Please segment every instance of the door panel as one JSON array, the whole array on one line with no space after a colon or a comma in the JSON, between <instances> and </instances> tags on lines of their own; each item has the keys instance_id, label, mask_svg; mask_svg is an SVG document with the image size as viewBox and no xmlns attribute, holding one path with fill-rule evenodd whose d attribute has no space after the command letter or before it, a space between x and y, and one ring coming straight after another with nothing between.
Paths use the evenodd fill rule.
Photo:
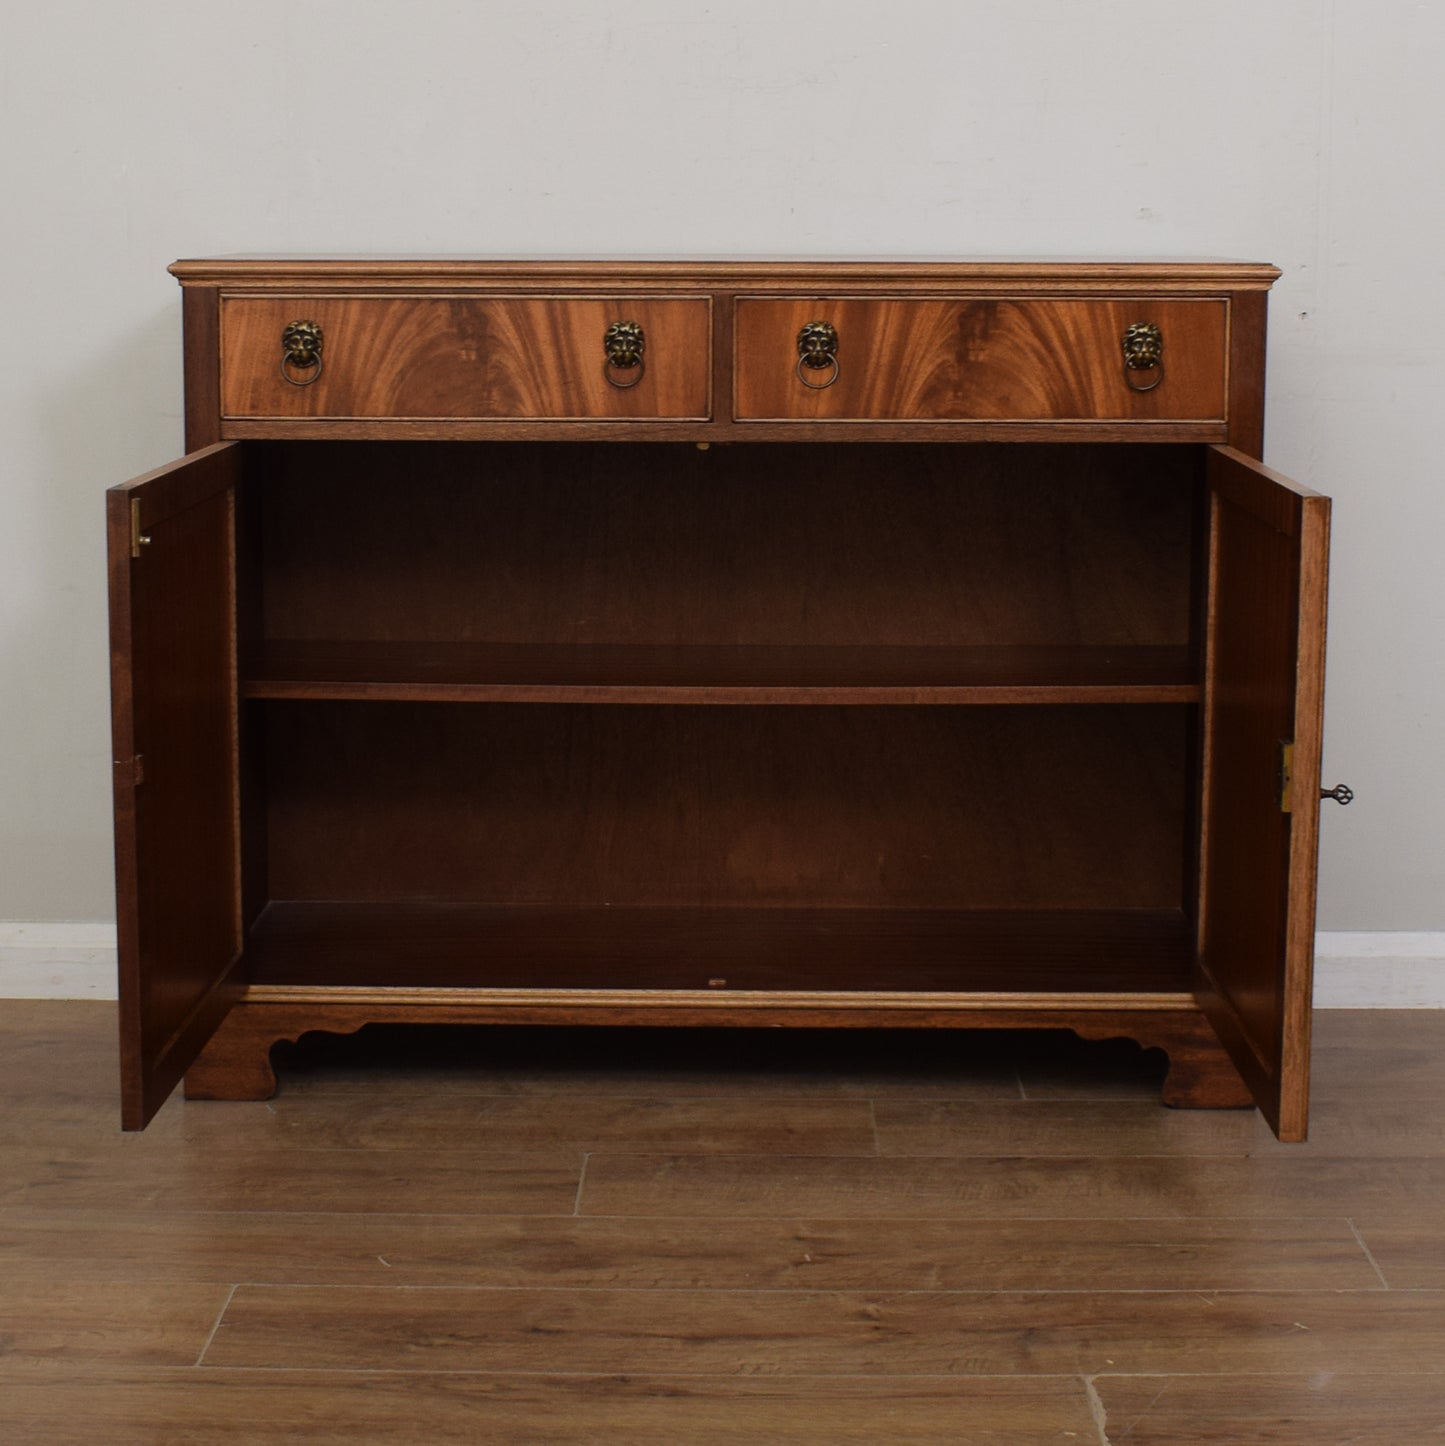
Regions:
<instances>
[{"instance_id":1,"label":"door panel","mask_svg":"<svg viewBox=\"0 0 1445 1446\"><path fill-rule=\"evenodd\" d=\"M225 1013L238 989L240 938L238 881L234 568L234 504L240 461L239 443L221 443L107 493L112 653L112 694L124 1128L139 1129L153 1116Z\"/></svg>"},{"instance_id":2,"label":"door panel","mask_svg":"<svg viewBox=\"0 0 1445 1446\"><path fill-rule=\"evenodd\" d=\"M1329 502L1231 449L1217 446L1206 454L1211 517L1211 561L1205 703L1204 815L1199 997L1267 1118L1282 1139L1303 1139L1306 1131L1323 679ZM1293 746L1293 783L1286 813L1281 800L1281 749L1289 741Z\"/></svg>"}]
</instances>

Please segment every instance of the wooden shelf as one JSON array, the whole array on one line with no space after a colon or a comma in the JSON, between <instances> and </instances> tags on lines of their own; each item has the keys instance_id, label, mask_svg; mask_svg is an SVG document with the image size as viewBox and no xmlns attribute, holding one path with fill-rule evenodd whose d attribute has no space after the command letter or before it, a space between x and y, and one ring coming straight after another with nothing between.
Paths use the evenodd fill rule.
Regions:
<instances>
[{"instance_id":1,"label":"wooden shelf","mask_svg":"<svg viewBox=\"0 0 1445 1446\"><path fill-rule=\"evenodd\" d=\"M1190 988L1189 930L1181 912L1173 910L976 910L499 906L459 903L315 903L273 901L262 911L246 943L246 967L253 991L281 987L370 989L707 990L723 995L743 991L896 992L1093 995L1187 993Z\"/></svg>"},{"instance_id":2,"label":"wooden shelf","mask_svg":"<svg viewBox=\"0 0 1445 1446\"><path fill-rule=\"evenodd\" d=\"M963 704L1194 703L1201 697L1187 648L1158 646L917 646L594 644L565 645L272 640L246 670L242 693L251 698L292 699L527 702L643 704Z\"/></svg>"}]
</instances>

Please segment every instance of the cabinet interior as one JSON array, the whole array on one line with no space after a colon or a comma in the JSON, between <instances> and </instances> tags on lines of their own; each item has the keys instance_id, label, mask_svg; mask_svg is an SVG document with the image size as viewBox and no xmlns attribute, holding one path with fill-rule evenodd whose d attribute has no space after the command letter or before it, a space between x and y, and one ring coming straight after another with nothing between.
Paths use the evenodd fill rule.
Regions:
<instances>
[{"instance_id":1,"label":"cabinet interior","mask_svg":"<svg viewBox=\"0 0 1445 1446\"><path fill-rule=\"evenodd\" d=\"M1188 990L1192 968L1203 547L1200 450L1189 445L789 444L264 442L250 445L237 505L243 887L252 982L343 986L1131 992Z\"/></svg>"}]
</instances>

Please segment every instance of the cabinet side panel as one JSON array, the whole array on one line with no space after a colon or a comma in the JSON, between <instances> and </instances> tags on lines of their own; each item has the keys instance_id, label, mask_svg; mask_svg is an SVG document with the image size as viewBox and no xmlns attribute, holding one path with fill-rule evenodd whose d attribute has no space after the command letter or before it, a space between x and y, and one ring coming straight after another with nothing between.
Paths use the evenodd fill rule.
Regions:
<instances>
[{"instance_id":1,"label":"cabinet side panel","mask_svg":"<svg viewBox=\"0 0 1445 1446\"><path fill-rule=\"evenodd\" d=\"M1230 312L1229 399L1228 408L1230 445L1251 457L1260 458L1263 452L1265 369L1268 292L1242 292L1232 295Z\"/></svg>"},{"instance_id":2,"label":"cabinet side panel","mask_svg":"<svg viewBox=\"0 0 1445 1446\"><path fill-rule=\"evenodd\" d=\"M212 287L185 287L183 291L184 376L185 398L185 449L188 454L220 441L219 291Z\"/></svg>"}]
</instances>

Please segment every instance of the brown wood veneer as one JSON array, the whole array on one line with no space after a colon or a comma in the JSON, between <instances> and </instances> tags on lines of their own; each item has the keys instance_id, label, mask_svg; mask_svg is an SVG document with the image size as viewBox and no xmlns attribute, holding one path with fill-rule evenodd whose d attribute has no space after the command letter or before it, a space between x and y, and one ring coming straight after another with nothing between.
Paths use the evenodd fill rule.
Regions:
<instances>
[{"instance_id":1,"label":"brown wood veneer","mask_svg":"<svg viewBox=\"0 0 1445 1446\"><path fill-rule=\"evenodd\" d=\"M1076 1382L1063 1378L1012 1381L996 1379L859 1381L755 1378L736 1380L667 1376L488 1375L418 1374L404 1380L349 1372L238 1372L233 1370L89 1372L52 1368L47 1378L36 1374L15 1381L0 1415L30 1442L72 1446L77 1429L112 1446L154 1446L158 1432L241 1441L295 1432L297 1412L306 1412L305 1437L312 1446L413 1446L420 1422L436 1446L473 1446L480 1419L502 1440L583 1446L603 1438L649 1446L670 1446L679 1441L717 1446L743 1439L830 1442L882 1439L904 1419L914 1442L956 1442L959 1417L966 1416L979 1441L1007 1442L1007 1446L1053 1446L1061 1437L1090 1430L1091 1414Z\"/></svg>"},{"instance_id":2,"label":"brown wood veneer","mask_svg":"<svg viewBox=\"0 0 1445 1446\"><path fill-rule=\"evenodd\" d=\"M190 1082L197 1095L268 1089L267 1030L358 1029L370 1019L1050 1026L1133 1036L1169 1050L1168 1101L1235 1104L1246 1080L1283 1138L1304 1134L1324 607L1324 505L1261 467L1265 265L1222 263L241 259L176 263L185 294L188 441L246 438L116 492L111 527L127 1125L142 1124L211 1035ZM1087 925L1134 910L1176 920L1167 969L1100 990L1125 951ZM838 385L809 392L794 377L797 326L826 312L842 337ZM318 963L366 908L392 909L418 936L374 967L350 944ZM276 919L303 906L333 920L312 940L317 966L272 979ZM990 976L960 966L957 920L995 915L1022 932ZM641 322L647 367L635 389L609 386L600 339L610 320ZM1138 319L1164 330L1163 381L1146 394L1127 388L1121 334ZM302 315L324 326L323 366L308 386L282 378L280 329ZM128 547L131 502L169 538L201 539L180 573L156 546ZM779 923L841 910L866 928L779 948ZM1294 741L1297 806L1281 824L1272 775L1281 738ZM702 1006L686 972L699 963L728 981L735 998ZM159 779L190 778L189 791L152 787L136 736L163 739ZM888 920L881 975L847 952ZM423 922L440 910L471 919L455 949ZM1071 912L1085 948L1051 953ZM658 936L615 935L641 909ZM134 638L176 639L148 656Z\"/></svg>"},{"instance_id":3,"label":"brown wood veneer","mask_svg":"<svg viewBox=\"0 0 1445 1446\"><path fill-rule=\"evenodd\" d=\"M784 705L852 703L901 706L935 704L1195 703L1201 696L1186 646L1006 647L775 645L428 643L275 639L251 662L241 686L245 697L274 699Z\"/></svg>"},{"instance_id":4,"label":"brown wood veneer","mask_svg":"<svg viewBox=\"0 0 1445 1446\"><path fill-rule=\"evenodd\" d=\"M164 1099L234 999L240 943L238 842L235 821L238 776L234 751L237 680L234 599L234 496L240 461L234 444L219 444L176 466L157 470L109 492L107 512L111 599L111 684L120 989L124 1072L123 1117L128 1128L139 1128Z\"/></svg>"},{"instance_id":5,"label":"brown wood veneer","mask_svg":"<svg viewBox=\"0 0 1445 1446\"><path fill-rule=\"evenodd\" d=\"M1427 1442L1441 1433L1441 1380L1437 1372L1412 1373L1385 1366L1374 1369L1351 1365L1340 1371L1269 1374L1243 1373L1197 1376L1187 1372L1126 1377L1104 1374L1094 1380L1107 1439L1148 1446L1235 1446L1246 1441L1264 1446L1291 1446L1298 1441L1331 1446L1399 1446L1403 1443Z\"/></svg>"},{"instance_id":6,"label":"brown wood veneer","mask_svg":"<svg viewBox=\"0 0 1445 1446\"><path fill-rule=\"evenodd\" d=\"M220 408L225 417L268 418L706 418L709 414L710 309L708 299L662 299L646 296L532 298L299 296L222 299ZM281 376L282 332L298 318L322 327L321 373L313 381L298 385ZM643 374L634 386L632 370L611 372L625 386L610 382L603 343L609 324L626 321L639 323L645 334Z\"/></svg>"},{"instance_id":7,"label":"brown wood veneer","mask_svg":"<svg viewBox=\"0 0 1445 1446\"><path fill-rule=\"evenodd\" d=\"M1233 1292L1201 1298L1196 1293L1142 1292L1122 1300L1117 1293L813 1292L590 1291L584 1300L553 1291L308 1289L242 1285L205 1356L205 1364L238 1368L380 1369L406 1349L414 1369L538 1371L565 1345L575 1370L603 1374L640 1370L730 1376L772 1372L853 1376L1031 1374L1300 1372L1329 1368L1351 1352L1354 1371L1433 1372L1445 1351L1445 1300L1433 1292Z\"/></svg>"},{"instance_id":8,"label":"brown wood veneer","mask_svg":"<svg viewBox=\"0 0 1445 1446\"><path fill-rule=\"evenodd\" d=\"M514 906L394 903L275 903L270 904L251 932L246 951L253 993L282 989L542 990L565 1002L568 991L708 991L721 1002L738 991L791 1001L796 996L896 993L905 996L1045 994L1068 995L1185 994L1189 971L1187 928L1179 911L816 909Z\"/></svg>"},{"instance_id":9,"label":"brown wood veneer","mask_svg":"<svg viewBox=\"0 0 1445 1446\"><path fill-rule=\"evenodd\" d=\"M1228 307L1222 302L1163 300L1147 297L1103 300L829 298L770 299L738 298L736 313L734 416L739 420L1040 420L1226 420ZM1136 321L1157 324L1163 336L1164 380L1148 391L1131 390L1123 368L1122 341L1127 328ZM827 321L838 331L838 377L832 385L808 387L798 376L797 333L811 321ZM1138 385L1147 386L1154 376L1138 374Z\"/></svg>"}]
</instances>

